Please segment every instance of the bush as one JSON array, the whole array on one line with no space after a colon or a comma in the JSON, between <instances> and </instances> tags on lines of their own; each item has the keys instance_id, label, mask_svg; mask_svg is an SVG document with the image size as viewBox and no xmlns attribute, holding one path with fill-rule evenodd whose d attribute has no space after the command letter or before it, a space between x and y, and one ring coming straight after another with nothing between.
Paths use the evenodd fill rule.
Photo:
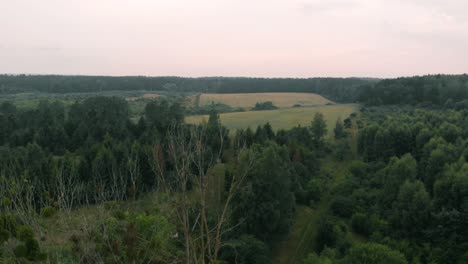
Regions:
<instances>
[{"instance_id":1,"label":"bush","mask_svg":"<svg viewBox=\"0 0 468 264\"><path fill-rule=\"evenodd\" d=\"M236 263L243 264L256 263L263 264L271 263L270 252L267 245L263 242L257 239L251 235L242 235L236 240L232 242L230 247L226 247L226 248L222 253L221 259L229 263Z\"/></svg>"},{"instance_id":2,"label":"bush","mask_svg":"<svg viewBox=\"0 0 468 264\"><path fill-rule=\"evenodd\" d=\"M42 208L40 213L42 218L48 218L54 215L55 215L56 211L57 210L53 207L49 206Z\"/></svg>"},{"instance_id":3,"label":"bush","mask_svg":"<svg viewBox=\"0 0 468 264\"><path fill-rule=\"evenodd\" d=\"M23 244L21 244L15 247L17 248L14 249L14 253L17 258L25 258L27 255L27 250L25 245Z\"/></svg>"},{"instance_id":4,"label":"bush","mask_svg":"<svg viewBox=\"0 0 468 264\"><path fill-rule=\"evenodd\" d=\"M28 241L29 240L34 239L34 233L33 229L29 226L21 225L20 227L19 225L16 231L16 238L21 241L24 242Z\"/></svg>"},{"instance_id":5,"label":"bush","mask_svg":"<svg viewBox=\"0 0 468 264\"><path fill-rule=\"evenodd\" d=\"M46 255L40 251L39 243L34 237L34 233L33 229L29 226L22 225L18 227L16 233L16 237L19 241L23 242L16 246L14 253L17 258L25 258L31 261L35 261L44 260L46 257Z\"/></svg>"}]
</instances>

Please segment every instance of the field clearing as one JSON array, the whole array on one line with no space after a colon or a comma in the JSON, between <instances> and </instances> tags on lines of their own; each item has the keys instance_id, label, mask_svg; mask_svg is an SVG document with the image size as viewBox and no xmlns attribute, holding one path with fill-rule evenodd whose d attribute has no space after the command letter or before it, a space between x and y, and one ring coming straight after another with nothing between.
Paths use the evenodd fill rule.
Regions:
<instances>
[{"instance_id":1,"label":"field clearing","mask_svg":"<svg viewBox=\"0 0 468 264\"><path fill-rule=\"evenodd\" d=\"M159 94L150 93L146 93L141 96L133 97L127 97L126 100L129 101L134 101L142 99L155 99L161 97L161 95Z\"/></svg>"},{"instance_id":2,"label":"field clearing","mask_svg":"<svg viewBox=\"0 0 468 264\"><path fill-rule=\"evenodd\" d=\"M281 108L286 108L293 107L293 105L298 104L302 106L313 106L330 104L335 103L317 94L311 93L238 93L234 94L200 94L199 106L208 105L212 103L221 103L235 107L251 108L258 102L272 101L275 106Z\"/></svg>"},{"instance_id":3,"label":"field clearing","mask_svg":"<svg viewBox=\"0 0 468 264\"><path fill-rule=\"evenodd\" d=\"M336 105L327 105L321 106L283 109L263 111L255 111L228 113L220 114L222 124L233 132L237 129L245 129L249 127L255 130L258 125L262 125L269 122L274 130L285 129L289 129L298 125L305 126L309 126L316 112L320 112L325 116L329 135L332 134L335 123L338 118L344 119L354 112L358 112L358 104L338 104ZM198 116L187 116L185 122L192 124L198 124L208 120L208 115L200 115Z\"/></svg>"}]
</instances>

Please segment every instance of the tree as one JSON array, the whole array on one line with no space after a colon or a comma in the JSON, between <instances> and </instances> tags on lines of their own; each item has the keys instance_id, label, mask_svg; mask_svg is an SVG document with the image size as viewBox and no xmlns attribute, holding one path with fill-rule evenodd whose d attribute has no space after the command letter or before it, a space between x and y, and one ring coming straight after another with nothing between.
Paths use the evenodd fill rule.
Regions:
<instances>
[{"instance_id":1,"label":"tree","mask_svg":"<svg viewBox=\"0 0 468 264\"><path fill-rule=\"evenodd\" d=\"M174 209L177 220L183 231L185 255L186 263L209 263L217 261L225 240L226 232L239 225L231 220L231 204L238 193L252 167L252 156L239 149L237 159L240 164L235 173L233 173L226 183L228 187L221 202L217 208L209 208L207 194L210 187L208 170L216 165L220 159L221 152L213 152L208 143L206 133L207 127L197 127L173 124L168 130L166 136L166 144L168 164L160 157L164 155L163 148L155 148L153 154L154 167L159 183L162 192L171 197L170 204ZM166 165L170 166L173 170L166 170ZM207 160L207 156L213 157Z\"/></svg>"},{"instance_id":2,"label":"tree","mask_svg":"<svg viewBox=\"0 0 468 264\"><path fill-rule=\"evenodd\" d=\"M382 184L381 200L383 207L390 207L392 203L396 198L401 185L406 181L415 181L417 174L417 162L409 153L400 158L392 157L387 166L381 171L381 186Z\"/></svg>"},{"instance_id":3,"label":"tree","mask_svg":"<svg viewBox=\"0 0 468 264\"><path fill-rule=\"evenodd\" d=\"M315 144L318 145L320 144L327 132L327 127L324 118L323 114L319 112L317 112L314 116L314 118L311 124L311 131Z\"/></svg>"},{"instance_id":4,"label":"tree","mask_svg":"<svg viewBox=\"0 0 468 264\"><path fill-rule=\"evenodd\" d=\"M341 118L338 118L335 125L334 132L335 139L340 139L346 136L346 132L344 128L343 122L342 122Z\"/></svg>"},{"instance_id":5,"label":"tree","mask_svg":"<svg viewBox=\"0 0 468 264\"><path fill-rule=\"evenodd\" d=\"M351 223L353 230L357 233L366 236L368 236L372 234L372 223L368 215L366 215L361 213L357 213L352 216Z\"/></svg>"},{"instance_id":6,"label":"tree","mask_svg":"<svg viewBox=\"0 0 468 264\"><path fill-rule=\"evenodd\" d=\"M354 264L406 264L407 262L405 258L399 251L393 250L387 246L381 244L373 243L365 243L363 244L359 244L353 247L348 254L345 259L345 263Z\"/></svg>"},{"instance_id":7,"label":"tree","mask_svg":"<svg viewBox=\"0 0 468 264\"><path fill-rule=\"evenodd\" d=\"M336 196L331 203L330 208L334 215L340 216L343 217L349 217L352 215L354 208L353 201L350 199L346 197L342 196Z\"/></svg>"},{"instance_id":8,"label":"tree","mask_svg":"<svg viewBox=\"0 0 468 264\"><path fill-rule=\"evenodd\" d=\"M325 256L320 256L315 253L309 253L302 263L305 264L332 264L335 262L329 258Z\"/></svg>"},{"instance_id":9,"label":"tree","mask_svg":"<svg viewBox=\"0 0 468 264\"><path fill-rule=\"evenodd\" d=\"M252 109L253 111L270 110L274 110L278 108L270 101L265 101L267 102L257 102L253 108Z\"/></svg>"},{"instance_id":10,"label":"tree","mask_svg":"<svg viewBox=\"0 0 468 264\"><path fill-rule=\"evenodd\" d=\"M291 224L294 211L294 195L291 189L291 173L289 167L289 159L287 149L272 143L265 146L254 145L246 154L253 158L247 160L253 160L252 169L248 174L245 182L235 198L233 217L236 223L241 223L240 227L243 232L255 235L258 238L266 242L271 242L279 235L281 235L288 231ZM245 166L243 161L238 166Z\"/></svg>"},{"instance_id":11,"label":"tree","mask_svg":"<svg viewBox=\"0 0 468 264\"><path fill-rule=\"evenodd\" d=\"M409 237L415 239L422 238L422 232L429 222L431 209L431 201L429 195L426 190L423 183L420 181L411 182L407 180L401 187L396 201L393 206L393 224L401 230L402 234L405 234Z\"/></svg>"},{"instance_id":12,"label":"tree","mask_svg":"<svg viewBox=\"0 0 468 264\"><path fill-rule=\"evenodd\" d=\"M229 263L248 264L252 263L265 264L271 263L270 251L267 245L263 242L257 239L251 235L241 235L239 238L228 243L222 254L221 259Z\"/></svg>"},{"instance_id":13,"label":"tree","mask_svg":"<svg viewBox=\"0 0 468 264\"><path fill-rule=\"evenodd\" d=\"M179 124L183 122L184 110L180 103L176 102L171 102L166 99L158 99L147 104L144 111L145 119L150 126L157 129L159 132L164 134L169 127L174 123Z\"/></svg>"}]
</instances>

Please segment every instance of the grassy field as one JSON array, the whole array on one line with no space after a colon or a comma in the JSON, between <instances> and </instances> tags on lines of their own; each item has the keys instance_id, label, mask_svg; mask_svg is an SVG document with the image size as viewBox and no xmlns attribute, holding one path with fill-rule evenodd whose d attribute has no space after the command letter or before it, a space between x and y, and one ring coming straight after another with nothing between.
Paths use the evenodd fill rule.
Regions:
<instances>
[{"instance_id":1,"label":"grassy field","mask_svg":"<svg viewBox=\"0 0 468 264\"><path fill-rule=\"evenodd\" d=\"M310 124L316 112L321 112L324 116L326 120L329 134L331 133L335 125L336 120L339 118L345 119L352 113L358 111L358 104L339 104L337 105L327 105L321 106L283 109L263 111L255 111L228 113L222 114L220 116L222 124L231 130L232 132L240 128L244 129L248 127L254 129L259 125L265 124L267 121L271 124L274 130L283 129L288 129L298 125L306 126ZM208 120L208 116L204 115L199 116L189 116L185 119L187 123L197 124Z\"/></svg>"},{"instance_id":2,"label":"grassy field","mask_svg":"<svg viewBox=\"0 0 468 264\"><path fill-rule=\"evenodd\" d=\"M212 102L217 103L221 103L235 107L251 108L258 102L270 101L279 108L289 108L296 104L304 106L309 106L324 105L328 103L333 103L333 102L317 94L309 93L239 93L237 94L201 94L199 100L200 106L211 104Z\"/></svg>"}]
</instances>

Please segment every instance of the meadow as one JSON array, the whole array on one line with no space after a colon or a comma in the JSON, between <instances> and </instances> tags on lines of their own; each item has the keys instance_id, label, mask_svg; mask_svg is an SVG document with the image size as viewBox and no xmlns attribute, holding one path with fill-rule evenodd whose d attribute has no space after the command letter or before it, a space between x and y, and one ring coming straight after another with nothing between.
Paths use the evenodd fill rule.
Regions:
<instances>
[{"instance_id":1,"label":"meadow","mask_svg":"<svg viewBox=\"0 0 468 264\"><path fill-rule=\"evenodd\" d=\"M231 133L237 129L244 129L248 127L254 129L259 125L269 122L274 130L287 129L297 126L298 125L305 126L309 126L316 112L320 112L324 115L327 125L329 134L331 133L336 121L338 118L345 119L352 113L358 111L359 109L357 104L338 104L336 105L326 105L311 107L292 108L284 109L261 111L255 111L228 113L220 114L222 124L232 131ZM199 115L197 116L188 116L185 121L188 123L195 124L209 120L207 115Z\"/></svg>"},{"instance_id":2,"label":"meadow","mask_svg":"<svg viewBox=\"0 0 468 264\"><path fill-rule=\"evenodd\" d=\"M317 94L311 93L238 93L234 94L200 94L199 106L208 105L212 103L221 103L235 107L251 108L258 102L272 101L275 106L281 108L290 108L297 104L303 106L314 106L321 105L332 104L335 103Z\"/></svg>"}]
</instances>

